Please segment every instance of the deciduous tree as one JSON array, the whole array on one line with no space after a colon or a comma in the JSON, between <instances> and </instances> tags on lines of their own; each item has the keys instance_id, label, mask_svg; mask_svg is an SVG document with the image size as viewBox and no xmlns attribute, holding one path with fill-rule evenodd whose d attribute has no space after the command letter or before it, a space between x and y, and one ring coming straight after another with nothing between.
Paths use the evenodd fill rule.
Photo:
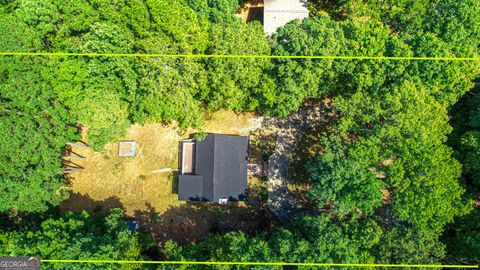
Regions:
<instances>
[{"instance_id":1,"label":"deciduous tree","mask_svg":"<svg viewBox=\"0 0 480 270\"><path fill-rule=\"evenodd\" d=\"M127 229L127 224L123 219L123 211L114 208L109 215L103 218L89 216L86 212L76 213L67 212L61 219L48 219L42 222L41 226L25 232L12 231L0 233L0 254L4 256L39 256L43 259L66 260L142 260L141 250L151 245L152 241L145 238L143 243L140 242L139 232L133 233ZM67 268L86 269L104 268L106 265L59 263L55 264L48 264L48 269L63 269ZM142 269L142 265L127 265L121 269Z\"/></svg>"}]
</instances>

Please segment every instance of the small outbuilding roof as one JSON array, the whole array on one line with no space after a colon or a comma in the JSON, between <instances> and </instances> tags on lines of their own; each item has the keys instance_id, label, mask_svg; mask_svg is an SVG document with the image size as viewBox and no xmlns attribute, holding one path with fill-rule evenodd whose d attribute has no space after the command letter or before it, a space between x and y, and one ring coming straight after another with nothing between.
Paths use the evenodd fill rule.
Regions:
<instances>
[{"instance_id":1,"label":"small outbuilding roof","mask_svg":"<svg viewBox=\"0 0 480 270\"><path fill-rule=\"evenodd\" d=\"M264 32L270 35L276 32L277 29L282 26L293 20L298 19L303 19L308 17L307 0L264 0Z\"/></svg>"},{"instance_id":2,"label":"small outbuilding roof","mask_svg":"<svg viewBox=\"0 0 480 270\"><path fill-rule=\"evenodd\" d=\"M135 156L136 152L136 142L134 141L120 141L118 145L118 156L122 156L131 157Z\"/></svg>"},{"instance_id":3,"label":"small outbuilding roof","mask_svg":"<svg viewBox=\"0 0 480 270\"><path fill-rule=\"evenodd\" d=\"M247 184L247 165L248 137L244 136L217 134L208 134L206 138L202 141L196 141L195 146L195 171L194 175L179 175L179 199L184 200L197 201L199 200L217 202L224 197L231 201L246 200Z\"/></svg>"}]
</instances>

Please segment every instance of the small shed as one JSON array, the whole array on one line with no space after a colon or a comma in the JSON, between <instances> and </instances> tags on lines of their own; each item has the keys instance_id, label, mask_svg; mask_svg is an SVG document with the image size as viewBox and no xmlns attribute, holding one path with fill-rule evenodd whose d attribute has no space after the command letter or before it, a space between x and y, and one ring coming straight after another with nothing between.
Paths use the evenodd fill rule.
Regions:
<instances>
[{"instance_id":1,"label":"small shed","mask_svg":"<svg viewBox=\"0 0 480 270\"><path fill-rule=\"evenodd\" d=\"M118 156L131 157L136 155L136 142L134 141L120 141L118 147Z\"/></svg>"},{"instance_id":2,"label":"small shed","mask_svg":"<svg viewBox=\"0 0 480 270\"><path fill-rule=\"evenodd\" d=\"M307 6L307 0L264 0L264 17L263 15L264 30L266 34L271 35L280 27L295 19L302 19L307 18L309 14Z\"/></svg>"}]
</instances>

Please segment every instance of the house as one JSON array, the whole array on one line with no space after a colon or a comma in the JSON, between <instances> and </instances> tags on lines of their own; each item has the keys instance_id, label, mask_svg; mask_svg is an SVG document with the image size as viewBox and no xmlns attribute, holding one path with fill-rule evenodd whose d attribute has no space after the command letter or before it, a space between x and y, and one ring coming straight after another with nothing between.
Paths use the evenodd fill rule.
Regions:
<instances>
[{"instance_id":1,"label":"house","mask_svg":"<svg viewBox=\"0 0 480 270\"><path fill-rule=\"evenodd\" d=\"M178 191L179 199L186 201L203 201L223 203L230 201L241 201L246 200L247 194L247 165L248 137L244 136L217 134L208 134L204 140L199 141L194 139L182 141L181 166L181 175L179 175Z\"/></svg>"},{"instance_id":2,"label":"house","mask_svg":"<svg viewBox=\"0 0 480 270\"><path fill-rule=\"evenodd\" d=\"M307 0L264 0L264 14L263 18L264 30L266 34L271 35L276 32L277 29L282 26L293 20L297 19L301 20L308 17Z\"/></svg>"}]
</instances>

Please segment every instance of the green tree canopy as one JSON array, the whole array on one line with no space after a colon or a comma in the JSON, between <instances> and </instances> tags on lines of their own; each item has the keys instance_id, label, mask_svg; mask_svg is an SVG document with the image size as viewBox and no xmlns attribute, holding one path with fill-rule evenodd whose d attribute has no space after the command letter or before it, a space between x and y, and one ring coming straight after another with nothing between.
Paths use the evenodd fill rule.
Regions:
<instances>
[{"instance_id":1,"label":"green tree canopy","mask_svg":"<svg viewBox=\"0 0 480 270\"><path fill-rule=\"evenodd\" d=\"M338 109L343 117L336 128L340 136L354 133L358 137L354 151L349 151L350 155L356 156L358 160L362 160L371 164L377 164L376 171L385 173L384 181L391 194L393 203L391 207L397 219L407 221L414 225L430 229L438 233L446 223L450 222L455 215L465 214L468 208L461 199L464 190L458 182L461 170L460 164L452 156L452 151L444 144L451 129L448 123L448 116L445 107L434 99L425 88L417 88L412 82L405 82L387 90L379 91L373 97L360 92L347 98L338 98L336 102Z\"/></svg>"},{"instance_id":2,"label":"green tree canopy","mask_svg":"<svg viewBox=\"0 0 480 270\"><path fill-rule=\"evenodd\" d=\"M443 236L443 239L447 248L447 260L449 263L470 264L477 264L480 260L480 210L477 208L469 214L458 219L453 223L448 226Z\"/></svg>"},{"instance_id":3,"label":"green tree canopy","mask_svg":"<svg viewBox=\"0 0 480 270\"><path fill-rule=\"evenodd\" d=\"M479 85L466 95L451 109L452 119L454 129L449 139L449 143L456 149L455 155L463 165L463 176L466 184L472 188L470 193L477 194L480 189L480 96Z\"/></svg>"},{"instance_id":4,"label":"green tree canopy","mask_svg":"<svg viewBox=\"0 0 480 270\"><path fill-rule=\"evenodd\" d=\"M480 108L479 88L478 85L471 92L466 94L451 110L452 122L454 129L449 139L449 143L455 150L455 156L463 165L462 181L467 187L466 198L478 198L480 187ZM456 219L453 223L447 226L442 238L443 242L447 245L447 260L449 263L470 264L477 263L480 259L480 229L478 225L480 220L480 213L478 206L470 214Z\"/></svg>"},{"instance_id":5,"label":"green tree canopy","mask_svg":"<svg viewBox=\"0 0 480 270\"><path fill-rule=\"evenodd\" d=\"M147 238L141 238L138 232L133 233L127 229L127 224L123 219L123 211L114 208L109 215L103 218L89 216L86 212L76 213L68 212L60 219L48 219L42 222L39 228L23 232L16 231L0 233L0 255L5 256L39 256L43 259L92 260L142 260L141 250L148 247L153 242ZM67 268L86 269L104 269L105 265L79 264L60 263L60 264L48 264L49 269L63 269ZM123 268L132 269L141 269L141 265L129 265Z\"/></svg>"},{"instance_id":6,"label":"green tree canopy","mask_svg":"<svg viewBox=\"0 0 480 270\"><path fill-rule=\"evenodd\" d=\"M264 105L270 105L264 109L269 113L284 116L297 109L306 97L320 97L330 91L329 86L334 85L335 73L332 68L333 60L319 60L303 59L299 60L283 59L277 59L273 61L272 77L274 75L276 87L274 99L270 98L271 102ZM339 55L345 47L345 38L341 26L327 17L316 17L311 19L306 19L302 22L298 21L294 21L279 29L277 33L273 36L272 51L272 55Z\"/></svg>"},{"instance_id":7,"label":"green tree canopy","mask_svg":"<svg viewBox=\"0 0 480 270\"><path fill-rule=\"evenodd\" d=\"M328 204L333 204L333 212L337 215L342 217L348 214L358 212L363 212L367 214L372 214L374 209L381 206L382 198L381 188L384 185L377 175L355 159L344 154L337 157L331 152L326 152L326 154L317 158L316 162L308 165L307 167L315 184L315 186L309 190L309 197L321 207Z\"/></svg>"},{"instance_id":8,"label":"green tree canopy","mask_svg":"<svg viewBox=\"0 0 480 270\"><path fill-rule=\"evenodd\" d=\"M178 121L181 127L201 125L204 109L215 110L225 108L240 111L257 109L260 105L259 99L265 96L271 99L270 88L272 82L265 73L270 64L270 60L238 59L189 59L157 58L76 57L72 58L52 58L47 67L52 70L44 73L44 78L53 85L56 92L82 125L88 129L88 140L97 150L101 150L106 143L121 138L125 129L131 122L144 123ZM36 33L39 45L36 51L92 53L218 54L270 54L270 47L259 23L243 24L234 14L239 5L238 1L193 1L175 0L118 2L114 7L107 1L90 2L83 0L73 3L55 0L37 1L24 0L3 4L10 12L13 20L23 22L28 30Z\"/></svg>"},{"instance_id":9,"label":"green tree canopy","mask_svg":"<svg viewBox=\"0 0 480 270\"><path fill-rule=\"evenodd\" d=\"M61 155L63 147L69 142L79 138L75 127L76 119L52 89L52 85L42 79L43 68L47 63L46 59L25 57L0 57L0 135L1 139L0 148L0 211L5 212L10 210L13 215L20 211L45 211L49 205L56 205L67 196L61 189L63 182L63 172L61 162ZM35 51L41 46L36 34L28 28L26 24L17 20L11 15L5 15L2 10L0 21L0 51Z\"/></svg>"},{"instance_id":10,"label":"green tree canopy","mask_svg":"<svg viewBox=\"0 0 480 270\"><path fill-rule=\"evenodd\" d=\"M397 225L387 229L379 242L374 248L374 252L376 259L376 263L383 264L440 264L445 256L445 246L438 240L438 236L436 234L423 230L418 230L407 226Z\"/></svg>"},{"instance_id":11,"label":"green tree canopy","mask_svg":"<svg viewBox=\"0 0 480 270\"><path fill-rule=\"evenodd\" d=\"M197 244L181 247L171 242L167 243L164 253L170 260L217 261L244 261L275 262L283 261L294 262L355 263L373 263L374 259L368 250L380 240L381 228L373 220L362 220L354 219L338 222L325 215L315 216L301 216L290 226L286 228L276 228L273 232L259 235L254 237L249 237L242 233L234 232L223 235L214 235ZM226 266L221 269L247 269L247 266ZM254 269L272 269L271 267L255 266Z\"/></svg>"}]
</instances>

